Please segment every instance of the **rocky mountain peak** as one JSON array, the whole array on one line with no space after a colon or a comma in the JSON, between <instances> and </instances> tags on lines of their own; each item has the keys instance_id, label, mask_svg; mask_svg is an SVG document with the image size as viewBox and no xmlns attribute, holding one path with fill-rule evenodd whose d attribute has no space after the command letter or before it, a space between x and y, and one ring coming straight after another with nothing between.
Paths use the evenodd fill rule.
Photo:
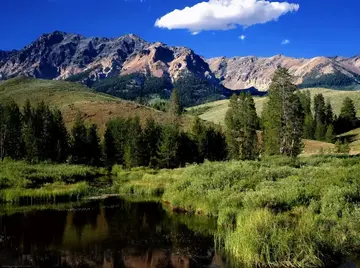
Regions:
<instances>
[{"instance_id":1,"label":"rocky mountain peak","mask_svg":"<svg viewBox=\"0 0 360 268\"><path fill-rule=\"evenodd\" d=\"M287 57L281 54L266 58L253 56L239 57L218 57L207 60L195 53L192 49L184 47L170 46L160 42L151 43L134 34L127 34L117 38L90 37L59 31L54 31L43 35L29 45L18 51L0 51L0 80L20 75L48 79L66 79L74 75L79 75L87 79L95 80L138 72L160 77L164 76L174 82L182 72L190 72L198 76L207 78L215 83L221 82L224 86L230 89L245 89L253 87L263 91L267 90L273 75L278 67L288 68L291 74L295 76L297 84L301 84L305 81L320 79L325 76L333 76L330 82L341 83L345 80L347 84L357 84L360 79L360 55L348 58L338 56L334 57L317 57L310 59Z\"/></svg>"}]
</instances>

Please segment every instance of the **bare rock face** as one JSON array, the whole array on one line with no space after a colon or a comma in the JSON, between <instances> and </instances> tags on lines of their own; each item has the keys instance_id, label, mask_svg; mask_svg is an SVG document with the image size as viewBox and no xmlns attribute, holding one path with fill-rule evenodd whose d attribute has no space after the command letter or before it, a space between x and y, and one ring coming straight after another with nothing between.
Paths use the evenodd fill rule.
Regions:
<instances>
[{"instance_id":1,"label":"bare rock face","mask_svg":"<svg viewBox=\"0 0 360 268\"><path fill-rule=\"evenodd\" d=\"M360 55L351 58L337 57L317 57L310 59L298 58L292 58L279 55L267 58L249 56L228 58L223 57L206 60L189 48L169 46L159 42L153 43L148 42L133 34L124 35L118 38L101 38L97 37L89 38L79 35L56 31L49 34L45 34L21 50L17 51L0 51L0 80L6 79L20 75L46 79L65 79L78 74L85 74L85 79L89 78L94 81L108 77L130 74L137 72L148 74L158 77L166 77L173 82L185 71L210 80L214 83L220 83L230 89L237 90L255 88L262 91L266 91L277 68L281 66L287 68L294 77L297 84L302 84L326 77L330 84L341 80L360 86Z\"/></svg>"},{"instance_id":2,"label":"bare rock face","mask_svg":"<svg viewBox=\"0 0 360 268\"><path fill-rule=\"evenodd\" d=\"M289 69L289 71L295 78L295 84L302 84L308 77L317 78L329 74L340 73L357 81L357 75L360 75L360 57L349 58L351 59L337 57L333 58L321 57L317 57L310 59L299 59L287 57L280 55L268 58L253 57L213 58L207 60L211 70L224 86L230 89L241 89L254 87L265 92L269 86L274 73L278 67L283 67Z\"/></svg>"},{"instance_id":3,"label":"bare rock face","mask_svg":"<svg viewBox=\"0 0 360 268\"><path fill-rule=\"evenodd\" d=\"M213 77L205 60L195 54L192 50L181 47L171 47L161 43L149 43L135 35L131 34L123 36L119 38L87 38L80 35L70 34L57 31L52 33L43 35L38 39L20 51L12 53L0 51L0 79L5 79L16 76L23 75L37 78L52 79L65 79L73 75L88 71L90 76L94 79L104 78L110 76L122 75L137 72L148 73L158 77L166 75L169 79L174 80L178 77L179 73L184 70L191 71L203 77Z\"/></svg>"}]
</instances>

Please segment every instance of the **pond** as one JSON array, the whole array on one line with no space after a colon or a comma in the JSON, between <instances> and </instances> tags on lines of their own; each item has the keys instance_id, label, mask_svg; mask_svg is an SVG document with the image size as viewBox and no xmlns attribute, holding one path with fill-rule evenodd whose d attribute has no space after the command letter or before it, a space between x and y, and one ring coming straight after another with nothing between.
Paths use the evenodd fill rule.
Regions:
<instances>
[{"instance_id":1,"label":"pond","mask_svg":"<svg viewBox=\"0 0 360 268\"><path fill-rule=\"evenodd\" d=\"M155 202L128 202L118 198L110 198L103 200L95 200L79 203L32 207L20 207L6 206L0 207L0 252L0 267L77 267L86 268L91 267L112 268L119 267L150 268L173 267L177 268L194 267L229 267L215 250L214 239L213 235L216 229L216 219L200 216L192 216L171 213L160 204ZM352 262L342 264L341 268L359 268L359 264Z\"/></svg>"},{"instance_id":2,"label":"pond","mask_svg":"<svg viewBox=\"0 0 360 268\"><path fill-rule=\"evenodd\" d=\"M115 198L101 200L95 200L80 204L61 206L39 207L35 210L25 211L18 207L16 212L7 211L0 218L0 267L101 267L106 268L119 267L225 267L220 257L215 253L214 240L211 234L216 225L215 220L204 217L194 217L169 213L161 204L150 202L128 202Z\"/></svg>"}]
</instances>

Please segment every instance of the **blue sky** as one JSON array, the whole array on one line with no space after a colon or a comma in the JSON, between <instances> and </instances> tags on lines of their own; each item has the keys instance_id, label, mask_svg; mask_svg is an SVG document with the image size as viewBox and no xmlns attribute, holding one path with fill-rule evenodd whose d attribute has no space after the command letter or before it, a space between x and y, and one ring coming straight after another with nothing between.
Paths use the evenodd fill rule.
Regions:
<instances>
[{"instance_id":1,"label":"blue sky","mask_svg":"<svg viewBox=\"0 0 360 268\"><path fill-rule=\"evenodd\" d=\"M352 56L360 53L360 22L358 15L360 8L360 0L289 0L276 6L269 2L264 6L259 4L256 0L211 0L211 4L206 0L196 10L193 6L203 1L195 0L1 0L0 11L0 50L20 49L44 33L58 30L92 36L117 37L127 33L134 33L149 41L160 41L170 45L186 46L192 48L199 54L206 57L223 56L269 56L280 54L297 57L332 56L338 55L345 56ZM175 9L183 10L186 6L190 8L178 14L173 14ZM244 7L240 13L236 12L236 8L239 4ZM156 28L155 22L167 14L169 14L159 21ZM281 44L286 40L290 41L286 44ZM219 2L224 9L218 7ZM252 26L244 27L244 23ZM238 37L243 36L244 41ZM272 20L277 17L276 21Z\"/></svg>"}]
</instances>

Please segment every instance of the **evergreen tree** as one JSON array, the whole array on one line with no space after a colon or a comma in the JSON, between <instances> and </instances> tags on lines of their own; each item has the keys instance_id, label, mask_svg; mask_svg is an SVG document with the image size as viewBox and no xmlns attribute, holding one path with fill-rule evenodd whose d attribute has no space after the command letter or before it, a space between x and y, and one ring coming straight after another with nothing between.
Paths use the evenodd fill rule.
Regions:
<instances>
[{"instance_id":1,"label":"evergreen tree","mask_svg":"<svg viewBox=\"0 0 360 268\"><path fill-rule=\"evenodd\" d=\"M206 159L210 161L223 161L227 159L227 147L226 138L220 126L216 126L210 125L207 129L206 133L207 147Z\"/></svg>"},{"instance_id":2,"label":"evergreen tree","mask_svg":"<svg viewBox=\"0 0 360 268\"><path fill-rule=\"evenodd\" d=\"M51 132L53 125L53 117L51 112L48 106L42 101L36 106L34 111L33 122L34 132L37 150L37 160L42 161L50 160L54 150L55 144L53 144L53 137Z\"/></svg>"},{"instance_id":3,"label":"evergreen tree","mask_svg":"<svg viewBox=\"0 0 360 268\"><path fill-rule=\"evenodd\" d=\"M124 155L125 166L129 168L144 165L143 157L145 151L142 134L142 130L139 117L135 117L127 120L127 132L125 148Z\"/></svg>"},{"instance_id":4,"label":"evergreen tree","mask_svg":"<svg viewBox=\"0 0 360 268\"><path fill-rule=\"evenodd\" d=\"M171 97L168 110L169 115L172 121L176 120L182 113L183 107L181 106L181 102L179 97L178 92L176 88L175 87L172 91Z\"/></svg>"},{"instance_id":5,"label":"evergreen tree","mask_svg":"<svg viewBox=\"0 0 360 268\"><path fill-rule=\"evenodd\" d=\"M327 123L326 108L324 96L322 94L318 94L314 96L314 115L315 131L315 135L314 135L316 140L321 140L321 141L325 140L325 136L327 127Z\"/></svg>"},{"instance_id":6,"label":"evergreen tree","mask_svg":"<svg viewBox=\"0 0 360 268\"><path fill-rule=\"evenodd\" d=\"M341 112L337 121L337 132L339 133L343 133L348 131L356 127L357 123L356 110L354 103L352 99L348 97L346 97L342 103Z\"/></svg>"},{"instance_id":7,"label":"evergreen tree","mask_svg":"<svg viewBox=\"0 0 360 268\"><path fill-rule=\"evenodd\" d=\"M21 122L22 115L20 111L19 106L12 100L5 105L6 124L8 133L7 138L5 142L6 150L6 156L10 157L13 159L20 159L23 155L23 151L22 128L22 120Z\"/></svg>"},{"instance_id":8,"label":"evergreen tree","mask_svg":"<svg viewBox=\"0 0 360 268\"><path fill-rule=\"evenodd\" d=\"M51 132L54 140L53 142L55 146L55 150L53 152L52 160L60 163L66 161L68 157L69 153L69 134L66 128L64 120L61 111L56 109L53 113L53 128Z\"/></svg>"},{"instance_id":9,"label":"evergreen tree","mask_svg":"<svg viewBox=\"0 0 360 268\"><path fill-rule=\"evenodd\" d=\"M332 125L334 122L334 114L332 106L329 100L328 100L326 104L325 111L325 124L328 125Z\"/></svg>"},{"instance_id":10,"label":"evergreen tree","mask_svg":"<svg viewBox=\"0 0 360 268\"><path fill-rule=\"evenodd\" d=\"M304 126L303 137L306 139L314 139L315 134L314 123L313 117L312 114L306 114L304 120Z\"/></svg>"},{"instance_id":11,"label":"evergreen tree","mask_svg":"<svg viewBox=\"0 0 360 268\"><path fill-rule=\"evenodd\" d=\"M111 125L110 123L107 123L105 132L104 137L104 147L105 163L107 167L110 167L117 163L116 158L117 150L115 144L115 139L112 132Z\"/></svg>"},{"instance_id":12,"label":"evergreen tree","mask_svg":"<svg viewBox=\"0 0 360 268\"><path fill-rule=\"evenodd\" d=\"M206 127L199 117L197 117L199 116L195 117L194 122L192 128L192 136L195 143L196 148L195 157L197 163L203 163L207 155L206 149L207 151L207 131Z\"/></svg>"},{"instance_id":13,"label":"evergreen tree","mask_svg":"<svg viewBox=\"0 0 360 268\"><path fill-rule=\"evenodd\" d=\"M111 119L107 124L105 142L105 148L107 161L109 161L113 164L124 164L124 158L128 132L128 120L120 118Z\"/></svg>"},{"instance_id":14,"label":"evergreen tree","mask_svg":"<svg viewBox=\"0 0 360 268\"><path fill-rule=\"evenodd\" d=\"M326 133L325 136L325 141L331 143L333 143L335 139L335 133L334 126L331 124L330 123L327 127Z\"/></svg>"},{"instance_id":15,"label":"evergreen tree","mask_svg":"<svg viewBox=\"0 0 360 268\"><path fill-rule=\"evenodd\" d=\"M305 90L307 91L298 91L297 94L300 100L304 114L306 115L311 114L311 95L309 90Z\"/></svg>"},{"instance_id":16,"label":"evergreen tree","mask_svg":"<svg viewBox=\"0 0 360 268\"><path fill-rule=\"evenodd\" d=\"M29 100L27 100L23 109L23 127L22 131L25 150L25 156L28 162L32 162L37 161L38 157L38 153L35 134L34 117L34 111Z\"/></svg>"},{"instance_id":17,"label":"evergreen tree","mask_svg":"<svg viewBox=\"0 0 360 268\"><path fill-rule=\"evenodd\" d=\"M7 126L6 121L6 115L4 106L1 103L0 105L0 156L2 160L3 161L6 155L6 142L8 134Z\"/></svg>"},{"instance_id":18,"label":"evergreen tree","mask_svg":"<svg viewBox=\"0 0 360 268\"><path fill-rule=\"evenodd\" d=\"M71 158L72 163L77 164L88 164L89 160L88 151L88 144L87 129L83 120L80 114L78 114L75 121L74 125L71 131L72 137L72 143L71 152L72 160Z\"/></svg>"},{"instance_id":19,"label":"evergreen tree","mask_svg":"<svg viewBox=\"0 0 360 268\"><path fill-rule=\"evenodd\" d=\"M145 148L144 155L144 164L148 166L155 167L157 162L158 157L158 153L160 142L161 130L161 126L155 123L156 122L152 119L154 118L151 118L147 119L143 133L143 140Z\"/></svg>"},{"instance_id":20,"label":"evergreen tree","mask_svg":"<svg viewBox=\"0 0 360 268\"><path fill-rule=\"evenodd\" d=\"M195 142L187 132L181 131L178 138L178 153L176 157L178 158L178 162L180 166L184 166L189 163L193 163L197 161L197 145Z\"/></svg>"},{"instance_id":21,"label":"evergreen tree","mask_svg":"<svg viewBox=\"0 0 360 268\"><path fill-rule=\"evenodd\" d=\"M293 79L286 69L280 67L275 74L269 89L269 99L263 111L264 137L264 149L267 154L281 154L293 157L297 156L301 151L301 137L303 134L303 122L304 118L303 109L299 96L295 94L296 88L292 81Z\"/></svg>"},{"instance_id":22,"label":"evergreen tree","mask_svg":"<svg viewBox=\"0 0 360 268\"><path fill-rule=\"evenodd\" d=\"M315 130L314 121L311 108L311 95L309 90L305 90L307 91L298 91L297 94L299 97L302 107L304 114L304 121L303 134L303 138L308 139L314 139Z\"/></svg>"},{"instance_id":23,"label":"evergreen tree","mask_svg":"<svg viewBox=\"0 0 360 268\"><path fill-rule=\"evenodd\" d=\"M229 105L229 109L226 115L227 136L227 140L229 148L230 157L234 159L239 159L243 160L248 159L256 159L259 153L258 148L258 138L256 132L256 128L258 125L257 116L254 101L250 94L240 94L240 96L233 95L230 101Z\"/></svg>"},{"instance_id":24,"label":"evergreen tree","mask_svg":"<svg viewBox=\"0 0 360 268\"><path fill-rule=\"evenodd\" d=\"M160 145L158 154L159 156L159 167L164 168L174 168L179 166L179 156L178 156L180 144L180 134L179 127L176 125L170 124L164 126L163 129L161 137L161 145Z\"/></svg>"},{"instance_id":25,"label":"evergreen tree","mask_svg":"<svg viewBox=\"0 0 360 268\"><path fill-rule=\"evenodd\" d=\"M102 154L100 144L100 139L97 132L97 126L93 123L88 130L87 133L87 156L88 160L87 161L89 165L96 166L100 166L101 164L101 158Z\"/></svg>"}]
</instances>

